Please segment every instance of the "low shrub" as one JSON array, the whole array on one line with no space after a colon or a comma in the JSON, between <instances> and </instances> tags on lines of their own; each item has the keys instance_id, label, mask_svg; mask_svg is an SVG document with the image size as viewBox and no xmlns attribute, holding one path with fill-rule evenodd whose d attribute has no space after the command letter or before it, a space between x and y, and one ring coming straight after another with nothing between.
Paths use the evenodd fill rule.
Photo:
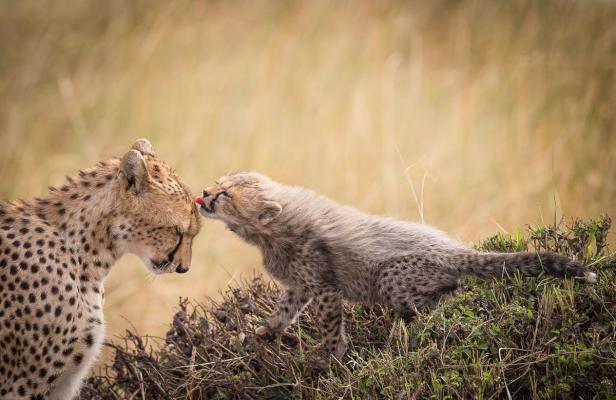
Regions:
<instances>
[{"instance_id":1,"label":"low shrub","mask_svg":"<svg viewBox=\"0 0 616 400\"><path fill-rule=\"evenodd\" d=\"M277 287L258 276L225 293L221 302L208 301L200 303L182 299L165 338L141 337L128 330L122 341L106 344L115 350L115 360L89 379L81 392L82 398L105 399L131 398L136 399L343 399L483 398L487 399L552 398L616 398L616 258L608 250L610 218L603 217L590 221L576 221L544 227L527 227L527 234L499 235L489 238L477 246L480 250L501 251L549 250L574 257L598 274L599 282L593 285L574 279L563 280L546 275L530 278L513 275L508 280L468 278L457 293L441 301L436 309L422 314L411 321L404 321L385 308L351 305L346 308L346 327L350 343L349 351L343 360L325 359L319 352L317 323L310 309L279 338L271 342L258 338L254 332L271 310L278 295Z\"/></svg>"}]
</instances>

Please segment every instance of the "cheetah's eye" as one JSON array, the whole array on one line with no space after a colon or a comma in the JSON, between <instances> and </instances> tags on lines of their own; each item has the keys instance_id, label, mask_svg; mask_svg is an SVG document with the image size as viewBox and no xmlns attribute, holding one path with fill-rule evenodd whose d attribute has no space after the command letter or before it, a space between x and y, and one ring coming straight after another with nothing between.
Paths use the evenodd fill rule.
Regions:
<instances>
[{"instance_id":1,"label":"cheetah's eye","mask_svg":"<svg viewBox=\"0 0 616 400\"><path fill-rule=\"evenodd\" d=\"M175 229L177 237L176 248L175 247L174 252L177 250L182 242L184 237L184 233L182 229L178 227L175 228Z\"/></svg>"}]
</instances>

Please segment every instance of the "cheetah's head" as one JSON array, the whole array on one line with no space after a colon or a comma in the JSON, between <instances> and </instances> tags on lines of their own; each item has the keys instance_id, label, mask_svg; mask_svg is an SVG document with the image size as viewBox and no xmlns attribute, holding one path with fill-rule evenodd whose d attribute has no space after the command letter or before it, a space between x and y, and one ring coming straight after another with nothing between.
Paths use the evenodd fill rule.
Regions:
<instances>
[{"instance_id":1,"label":"cheetah's head","mask_svg":"<svg viewBox=\"0 0 616 400\"><path fill-rule=\"evenodd\" d=\"M231 230L242 236L261 233L267 233L272 222L281 214L282 208L281 204L271 199L270 193L275 190L276 184L266 176L252 172L243 172L221 177L214 186L206 188L203 192L203 197L195 200L199 207L199 212L205 217L222 220Z\"/></svg>"},{"instance_id":2,"label":"cheetah's head","mask_svg":"<svg viewBox=\"0 0 616 400\"><path fill-rule=\"evenodd\" d=\"M188 271L191 260L191 251L193 238L199 231L199 221L196 208L189 191L168 165L157 159L149 141L140 138L121 159L119 170L119 199L113 223L111 228L115 247L120 253L129 252L140 257L149 270L157 274L174 272L183 273Z\"/></svg>"}]
</instances>

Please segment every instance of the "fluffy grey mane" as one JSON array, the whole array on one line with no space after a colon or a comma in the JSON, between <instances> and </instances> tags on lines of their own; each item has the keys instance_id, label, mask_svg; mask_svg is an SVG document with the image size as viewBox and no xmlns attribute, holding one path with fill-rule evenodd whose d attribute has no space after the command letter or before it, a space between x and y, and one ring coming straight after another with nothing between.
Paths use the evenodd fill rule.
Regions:
<instances>
[{"instance_id":1,"label":"fluffy grey mane","mask_svg":"<svg viewBox=\"0 0 616 400\"><path fill-rule=\"evenodd\" d=\"M362 259L377 262L408 253L431 251L446 254L469 250L463 245L436 228L412 222L402 221L387 217L370 215L353 207L340 205L327 197L301 187L283 185L273 181L269 181L263 189L266 197L281 204L283 210L275 223L277 228L286 230L290 229L301 235L302 231L310 231L314 236L323 238L333 250L344 248Z\"/></svg>"}]
</instances>

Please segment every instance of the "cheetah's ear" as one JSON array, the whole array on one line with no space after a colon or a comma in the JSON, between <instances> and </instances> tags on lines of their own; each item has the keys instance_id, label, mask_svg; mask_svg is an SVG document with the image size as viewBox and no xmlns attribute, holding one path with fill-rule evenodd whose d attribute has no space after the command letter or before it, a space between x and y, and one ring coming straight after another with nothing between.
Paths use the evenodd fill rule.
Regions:
<instances>
[{"instance_id":1,"label":"cheetah's ear","mask_svg":"<svg viewBox=\"0 0 616 400\"><path fill-rule=\"evenodd\" d=\"M123 184L123 187L127 190L132 190L135 194L139 194L147 183L149 179L149 174L147 168L146 162L142 155L139 151L133 149L127 152L121 160L120 169L120 178Z\"/></svg>"},{"instance_id":2,"label":"cheetah's ear","mask_svg":"<svg viewBox=\"0 0 616 400\"><path fill-rule=\"evenodd\" d=\"M145 139L146 138L142 138L135 141L135 142L131 147L131 149L139 151L142 155L146 155L155 156L155 154L152 145L149 140Z\"/></svg>"},{"instance_id":3,"label":"cheetah's ear","mask_svg":"<svg viewBox=\"0 0 616 400\"><path fill-rule=\"evenodd\" d=\"M259 212L259 216L258 218L260 223L265 226L272 222L276 218L279 216L282 210L282 206L278 202L272 201L263 201L260 208Z\"/></svg>"}]
</instances>

